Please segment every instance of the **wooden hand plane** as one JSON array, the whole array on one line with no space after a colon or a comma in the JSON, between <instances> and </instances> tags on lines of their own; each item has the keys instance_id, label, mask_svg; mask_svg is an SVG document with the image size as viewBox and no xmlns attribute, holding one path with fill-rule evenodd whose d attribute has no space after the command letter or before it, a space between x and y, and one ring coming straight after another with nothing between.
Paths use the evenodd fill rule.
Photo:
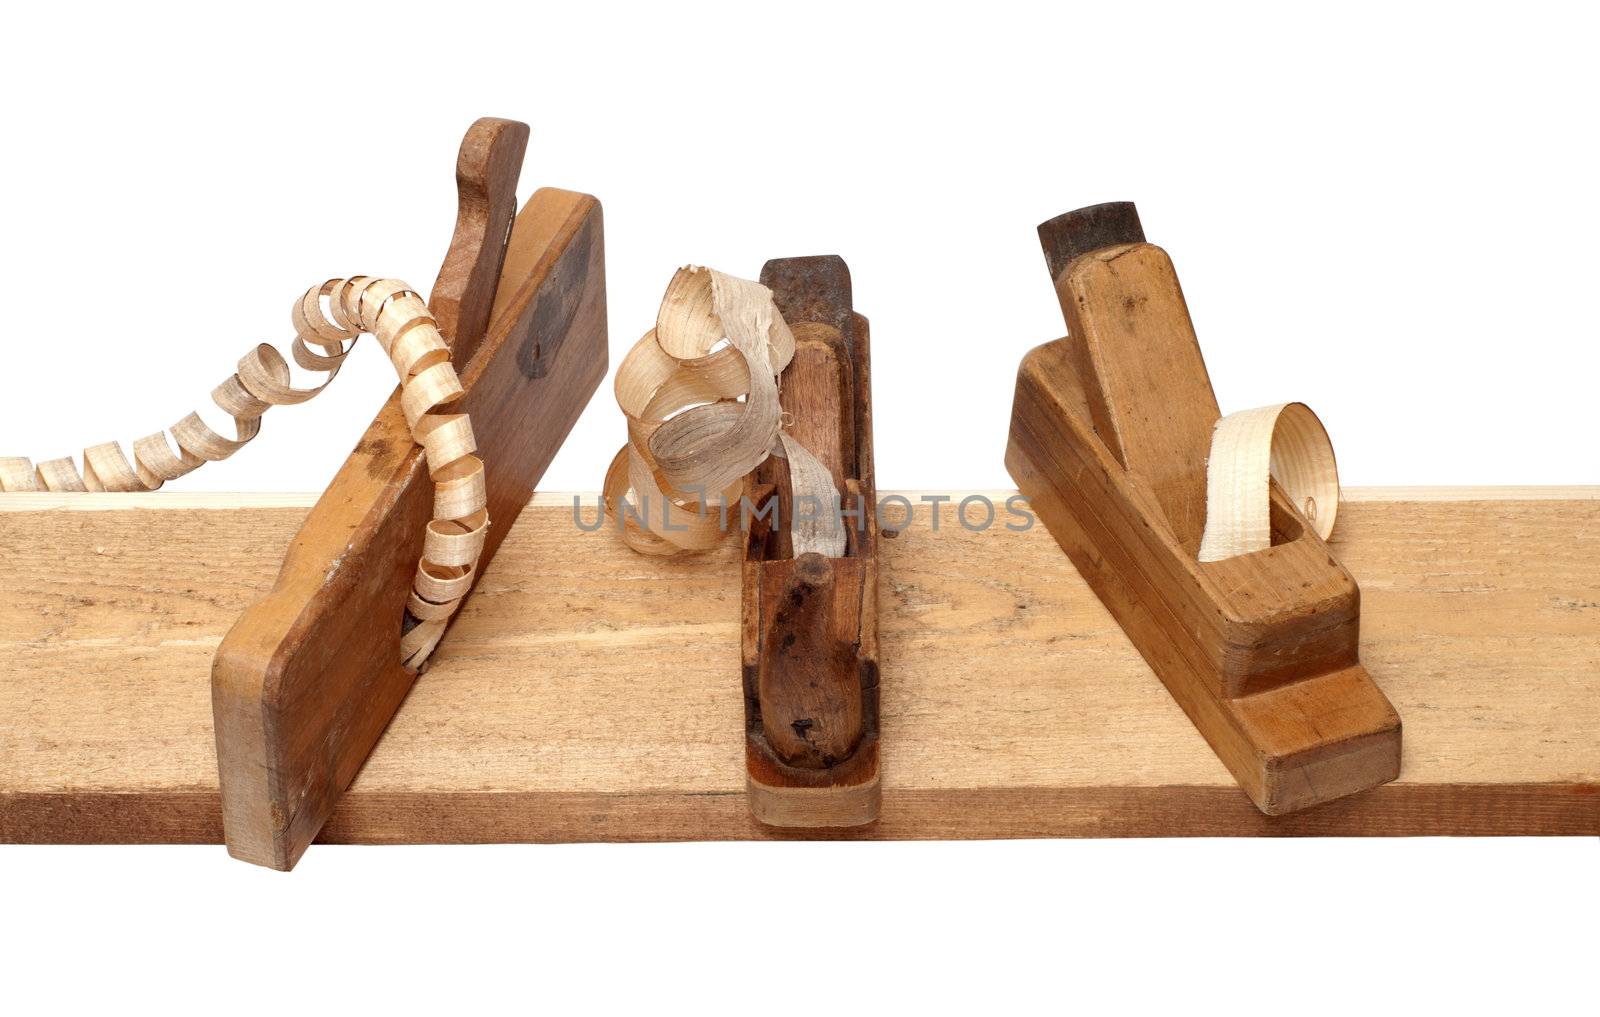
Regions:
<instances>
[{"instance_id":1,"label":"wooden hand plane","mask_svg":"<svg viewBox=\"0 0 1600 1017\"><path fill-rule=\"evenodd\" d=\"M398 643L434 490L420 450L412 439L397 391L384 406L295 536L273 590L244 613L220 645L213 662L212 692L225 840L234 857L280 869L291 868L322 827L417 678L401 665ZM485 464L490 525L478 566L481 575L608 368L603 232L599 202L587 195L541 188L518 213L514 193L530 130L524 124L486 117L469 128L456 165L459 210L454 236L428 302L465 390L457 405L470 415Z\"/></svg>"},{"instance_id":2,"label":"wooden hand plane","mask_svg":"<svg viewBox=\"0 0 1600 1017\"><path fill-rule=\"evenodd\" d=\"M1271 547L1219 561L1202 563L1196 558L1206 519L1206 469L1213 429L1220 415L1173 265L1164 251L1147 243L1132 203L1112 203L1069 212L1038 227L1069 335L1029 352L1019 371L1006 460L1010 473L1059 544L1257 807L1269 816L1289 813L1394 780L1400 767L1401 719L1358 660L1360 601L1358 585L1275 482L1270 488Z\"/></svg>"},{"instance_id":3,"label":"wooden hand plane","mask_svg":"<svg viewBox=\"0 0 1600 1017\"><path fill-rule=\"evenodd\" d=\"M844 557L831 558L812 552L794 556L789 527L796 513L783 460L770 459L745 481L745 502L766 510L754 514L747 534L742 569L742 652L749 803L756 820L778 827L847 827L874 822L880 809L877 610L878 538L873 460L868 323L853 310L849 270L838 256L770 260L760 275L797 340L793 359L780 375L780 397L790 433L827 468L841 497L846 546Z\"/></svg>"}]
</instances>

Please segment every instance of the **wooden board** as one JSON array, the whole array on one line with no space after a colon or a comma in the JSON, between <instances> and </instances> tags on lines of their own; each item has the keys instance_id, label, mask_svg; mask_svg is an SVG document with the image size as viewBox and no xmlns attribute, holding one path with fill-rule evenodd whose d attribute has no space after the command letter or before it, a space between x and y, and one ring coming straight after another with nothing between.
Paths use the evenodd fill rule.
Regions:
<instances>
[{"instance_id":1,"label":"wooden board","mask_svg":"<svg viewBox=\"0 0 1600 1017\"><path fill-rule=\"evenodd\" d=\"M1044 530L964 532L948 505L935 535L924 507L910 529L882 542L881 641L883 749L883 818L855 831L785 831L760 826L747 813L740 692L738 548L664 562L630 553L611 534L576 531L569 497L540 496L511 532L463 614L322 832L323 841L382 843L784 838L982 838L1055 836L1600 834L1600 488L1349 492L1332 546L1363 586L1362 659L1407 719L1402 775L1397 782L1284 818L1257 812ZM11 842L221 842L207 675L212 652L241 609L267 589L310 499L155 495L0 496L0 813L0 840ZM183 558L148 550L182 532ZM664 585L681 594L670 613L661 608Z\"/></svg>"}]
</instances>

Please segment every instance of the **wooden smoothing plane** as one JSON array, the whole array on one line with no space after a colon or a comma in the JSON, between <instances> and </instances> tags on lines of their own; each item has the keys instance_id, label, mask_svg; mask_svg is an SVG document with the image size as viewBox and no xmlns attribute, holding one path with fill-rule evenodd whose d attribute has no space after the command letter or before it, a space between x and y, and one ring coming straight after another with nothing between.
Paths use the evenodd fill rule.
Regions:
<instances>
[{"instance_id":1,"label":"wooden smoothing plane","mask_svg":"<svg viewBox=\"0 0 1600 1017\"><path fill-rule=\"evenodd\" d=\"M1312 446L1321 428L1300 404L1266 408L1244 430L1272 436L1270 481L1265 444L1253 445L1259 493L1219 479L1218 470L1235 464L1224 435L1240 430L1221 417L1172 263L1162 249L1147 243L1132 203L1111 203L1069 212L1038 227L1069 335L1030 351L1019 371L1006 460L1009 471L1059 544L1256 806L1269 816L1290 813L1395 780L1401 760L1401 718L1358 660L1360 594L1356 583L1318 532L1330 530L1338 493L1292 498L1285 491L1282 463ZM1257 549L1244 553L1209 548L1235 487L1259 498Z\"/></svg>"}]
</instances>

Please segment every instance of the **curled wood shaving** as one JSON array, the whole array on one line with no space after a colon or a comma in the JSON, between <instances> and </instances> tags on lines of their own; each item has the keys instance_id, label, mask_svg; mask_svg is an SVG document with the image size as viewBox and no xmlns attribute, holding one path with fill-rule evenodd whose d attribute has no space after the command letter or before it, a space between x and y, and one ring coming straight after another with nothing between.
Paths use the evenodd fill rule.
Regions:
<instances>
[{"instance_id":1,"label":"curled wood shaving","mask_svg":"<svg viewBox=\"0 0 1600 1017\"><path fill-rule=\"evenodd\" d=\"M1330 536L1336 519L1340 490L1333 449L1325 428L1311 409L1303 403L1286 403L1237 412L1221 418L1215 425L1207 468L1207 519L1198 558L1203 562L1217 561L1271 547L1270 480L1276 479L1287 496L1324 540Z\"/></svg>"},{"instance_id":2,"label":"curled wood shaving","mask_svg":"<svg viewBox=\"0 0 1600 1017\"><path fill-rule=\"evenodd\" d=\"M258 434L262 415L272 406L307 402L331 382L360 334L372 333L391 360L401 383L401 406L415 442L422 446L435 490L433 512L407 608L400 648L403 666L415 671L426 660L470 587L489 526L484 472L468 415L440 411L464 394L445 343L422 297L402 281L364 277L330 280L307 290L293 307L293 360L302 368L327 374L318 385L307 388L293 387L288 362L275 347L262 343L239 360L237 371L212 392L213 401L234 420L234 438L224 438L192 412L170 428L133 441L132 463L116 441L84 449L81 474L69 457L33 464L27 458L0 457L0 491L152 491L208 462L229 458Z\"/></svg>"},{"instance_id":3,"label":"curled wood shaving","mask_svg":"<svg viewBox=\"0 0 1600 1017\"><path fill-rule=\"evenodd\" d=\"M795 555L811 550L833 558L843 556L846 536L837 514L827 508L839 506L839 494L827 470L801 444L783 432L778 377L793 357L796 342L765 285L692 265L677 272L666 290L655 325L627 354L617 372L614 392L628 422L629 441L614 458L605 480L604 499L611 518L620 520L624 542L641 553L665 555L714 547L736 526L742 479L772 455L787 460L795 502L825 508L790 522Z\"/></svg>"}]
</instances>

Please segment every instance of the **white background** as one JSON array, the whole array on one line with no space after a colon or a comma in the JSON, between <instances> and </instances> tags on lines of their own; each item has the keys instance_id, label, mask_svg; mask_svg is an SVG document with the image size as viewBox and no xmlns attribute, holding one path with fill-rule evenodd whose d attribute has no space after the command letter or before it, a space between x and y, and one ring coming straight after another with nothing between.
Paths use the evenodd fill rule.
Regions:
<instances>
[{"instance_id":1,"label":"white background","mask_svg":"<svg viewBox=\"0 0 1600 1017\"><path fill-rule=\"evenodd\" d=\"M880 488L1009 488L1001 459L1015 369L1024 350L1063 331L1033 227L1058 212L1103 200L1136 199L1148 234L1175 259L1224 411L1299 398L1329 425L1347 484L1589 484L1600 482L1593 395L1600 364L1596 319L1595 26L1589 15L1523 3L1502 9L1171 5L651 5L639 8L276 3L169 13L141 3L97 11L40 4L9 11L0 47L0 217L7 314L0 356L0 454L46 458L150 432L200 405L249 343L286 340L289 300L322 277L371 272L430 286L454 222L453 163L460 134L476 115L512 116L534 125L523 184L589 190L605 203L612 363L649 324L672 269L688 261L753 276L768 257L837 251L848 259L873 335ZM1597 853L1594 840L606 846L312 850L290 877L231 862L220 848L0 848L0 976L10 1013L85 1002L290 1013L346 1001L401 1008L786 1010L1113 1009L1143 1004L1243 1012L1463 1007L1593 1012ZM273 411L252 447L173 486L190 490L319 490L393 383L379 350L366 345L315 404ZM594 490L624 432L606 384L546 476L545 490Z\"/></svg>"}]
</instances>

